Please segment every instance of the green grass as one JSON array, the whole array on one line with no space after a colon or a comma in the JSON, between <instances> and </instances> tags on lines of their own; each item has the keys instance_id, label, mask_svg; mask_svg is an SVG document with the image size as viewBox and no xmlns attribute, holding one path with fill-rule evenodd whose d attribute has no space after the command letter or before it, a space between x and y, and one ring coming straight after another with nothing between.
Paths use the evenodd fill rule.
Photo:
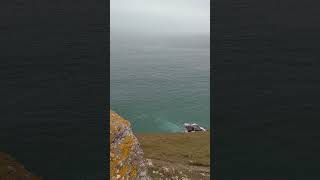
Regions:
<instances>
[{"instance_id":1,"label":"green grass","mask_svg":"<svg viewBox=\"0 0 320 180\"><path fill-rule=\"evenodd\" d=\"M210 166L210 132L196 132L192 133L185 133L151 134L138 134L137 137L138 138L145 155L145 158L163 160L165 159L169 162L205 166Z\"/></svg>"}]
</instances>

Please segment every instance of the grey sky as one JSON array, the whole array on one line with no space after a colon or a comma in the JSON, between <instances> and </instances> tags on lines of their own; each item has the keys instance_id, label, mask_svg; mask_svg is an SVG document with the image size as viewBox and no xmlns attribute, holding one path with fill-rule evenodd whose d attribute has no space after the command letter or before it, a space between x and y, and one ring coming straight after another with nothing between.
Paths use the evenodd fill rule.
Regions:
<instances>
[{"instance_id":1,"label":"grey sky","mask_svg":"<svg viewBox=\"0 0 320 180\"><path fill-rule=\"evenodd\" d=\"M139 34L151 34L164 35L168 34L171 35L198 34L209 35L210 29L210 0L111 0L111 22L110 24L111 34L128 34L132 33Z\"/></svg>"}]
</instances>

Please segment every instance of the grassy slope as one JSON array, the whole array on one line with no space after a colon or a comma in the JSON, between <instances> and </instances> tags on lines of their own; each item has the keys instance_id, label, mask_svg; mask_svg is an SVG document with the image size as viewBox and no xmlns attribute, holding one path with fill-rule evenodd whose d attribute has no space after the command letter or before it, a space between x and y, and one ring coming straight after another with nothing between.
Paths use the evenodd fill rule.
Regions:
<instances>
[{"instance_id":1,"label":"grassy slope","mask_svg":"<svg viewBox=\"0 0 320 180\"><path fill-rule=\"evenodd\" d=\"M161 134L138 134L137 137L139 140L144 153L145 158L153 160L154 167L150 168L149 173L154 178L158 178L151 172L156 171L162 172L165 178L170 176L174 176L183 177L184 175L190 179L209 179L208 175L210 171L210 132L196 132L194 133L183 133ZM172 171L166 175L166 173L162 171L163 167L174 168L175 172ZM178 171L182 171L183 176L182 174Z\"/></svg>"}]
</instances>

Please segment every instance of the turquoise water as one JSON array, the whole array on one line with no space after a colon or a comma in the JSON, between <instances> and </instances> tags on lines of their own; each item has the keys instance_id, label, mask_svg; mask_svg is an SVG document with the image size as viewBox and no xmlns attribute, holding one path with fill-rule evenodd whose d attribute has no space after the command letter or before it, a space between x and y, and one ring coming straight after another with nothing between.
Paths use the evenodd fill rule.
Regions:
<instances>
[{"instance_id":1,"label":"turquoise water","mask_svg":"<svg viewBox=\"0 0 320 180\"><path fill-rule=\"evenodd\" d=\"M209 38L196 36L194 37L177 37L159 38L155 37L151 38L111 38L111 82L110 86L111 90L111 108L122 116L130 121L135 132L178 132L183 130L183 123L188 122L194 122L209 129L210 123L210 106L209 89L210 71L209 66L210 62L209 43Z\"/></svg>"}]
</instances>

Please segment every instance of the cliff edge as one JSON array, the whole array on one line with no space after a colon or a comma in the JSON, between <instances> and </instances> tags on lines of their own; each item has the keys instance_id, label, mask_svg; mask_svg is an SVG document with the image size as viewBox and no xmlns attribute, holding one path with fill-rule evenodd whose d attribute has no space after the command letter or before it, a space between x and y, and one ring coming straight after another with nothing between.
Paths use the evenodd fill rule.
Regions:
<instances>
[{"instance_id":1,"label":"cliff edge","mask_svg":"<svg viewBox=\"0 0 320 180\"><path fill-rule=\"evenodd\" d=\"M110 180L123 179L127 179L148 180L151 178L147 174L147 168L143 156L143 152L137 139L134 135L132 131L130 123L126 120L116 113L110 110Z\"/></svg>"}]
</instances>

